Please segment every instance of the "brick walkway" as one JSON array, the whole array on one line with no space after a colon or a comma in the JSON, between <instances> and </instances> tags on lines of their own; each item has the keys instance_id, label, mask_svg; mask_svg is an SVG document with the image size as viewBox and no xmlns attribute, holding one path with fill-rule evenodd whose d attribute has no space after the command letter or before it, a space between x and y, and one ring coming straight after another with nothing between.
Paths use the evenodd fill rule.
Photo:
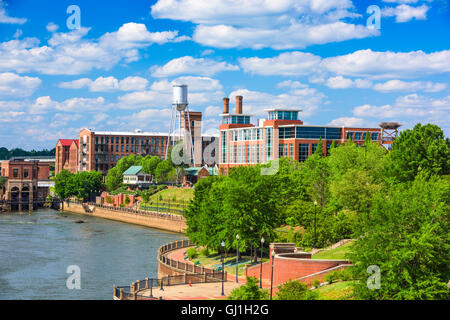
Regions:
<instances>
[{"instance_id":1,"label":"brick walkway","mask_svg":"<svg viewBox=\"0 0 450 320\"><path fill-rule=\"evenodd\" d=\"M223 299L230 294L233 289L246 283L246 276L238 276L238 283L235 282L236 277L232 274L227 274L227 280L224 284L224 289L225 297L221 295L221 288L222 284L221 282L213 283L197 283L190 285L184 285L166 286L162 292L159 288L153 288L153 296L158 298L161 297L165 300L200 300ZM184 260L184 253L188 248L182 248L169 252L167 255L168 258L191 264L194 264L188 260ZM263 288L266 288L270 289L270 280L263 279ZM146 296L150 296L150 289L139 292L139 294Z\"/></svg>"}]
</instances>

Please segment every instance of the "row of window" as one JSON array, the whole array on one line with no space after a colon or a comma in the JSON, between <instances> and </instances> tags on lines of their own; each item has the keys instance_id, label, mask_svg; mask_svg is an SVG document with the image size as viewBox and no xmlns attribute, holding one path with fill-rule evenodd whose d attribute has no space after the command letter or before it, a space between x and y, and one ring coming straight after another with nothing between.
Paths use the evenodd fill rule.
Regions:
<instances>
[{"instance_id":1,"label":"row of window","mask_svg":"<svg viewBox=\"0 0 450 320\"><path fill-rule=\"evenodd\" d=\"M232 130L231 129L232 141L242 141L261 140L262 138L262 128L250 128L246 129Z\"/></svg>"},{"instance_id":2,"label":"row of window","mask_svg":"<svg viewBox=\"0 0 450 320\"><path fill-rule=\"evenodd\" d=\"M116 137L107 137L99 136L101 137L96 136L95 139L95 143L98 144L110 144L108 143L114 144L112 143L121 144L149 144L149 143L158 145L159 143L164 144L167 139L167 137Z\"/></svg>"},{"instance_id":3,"label":"row of window","mask_svg":"<svg viewBox=\"0 0 450 320\"><path fill-rule=\"evenodd\" d=\"M279 144L279 157L288 157L293 158L293 148L294 150L293 144Z\"/></svg>"},{"instance_id":4,"label":"row of window","mask_svg":"<svg viewBox=\"0 0 450 320\"><path fill-rule=\"evenodd\" d=\"M238 145L230 146L230 159L229 163L259 163L263 153L263 149L261 144L251 145Z\"/></svg>"},{"instance_id":5,"label":"row of window","mask_svg":"<svg viewBox=\"0 0 450 320\"><path fill-rule=\"evenodd\" d=\"M145 147L133 146L134 145L128 146L120 145L120 152L134 152L138 153L140 152L148 154L150 153L154 153L163 152L164 150L164 145L160 145L153 146L152 144L149 148L148 146L144 148ZM114 152L114 145L109 146L107 145L96 145L95 148L95 152ZM115 152L119 152L119 145L115 145Z\"/></svg>"},{"instance_id":6,"label":"row of window","mask_svg":"<svg viewBox=\"0 0 450 320\"><path fill-rule=\"evenodd\" d=\"M370 137L372 141L378 141L378 132L347 132L347 140L351 139L350 138L354 141L358 141L365 140L367 134L370 134Z\"/></svg>"},{"instance_id":7,"label":"row of window","mask_svg":"<svg viewBox=\"0 0 450 320\"><path fill-rule=\"evenodd\" d=\"M224 124L250 124L250 116L236 115L230 115L228 116L224 116L223 118Z\"/></svg>"},{"instance_id":8,"label":"row of window","mask_svg":"<svg viewBox=\"0 0 450 320\"><path fill-rule=\"evenodd\" d=\"M271 111L268 116L268 120L298 120L298 111Z\"/></svg>"}]
</instances>

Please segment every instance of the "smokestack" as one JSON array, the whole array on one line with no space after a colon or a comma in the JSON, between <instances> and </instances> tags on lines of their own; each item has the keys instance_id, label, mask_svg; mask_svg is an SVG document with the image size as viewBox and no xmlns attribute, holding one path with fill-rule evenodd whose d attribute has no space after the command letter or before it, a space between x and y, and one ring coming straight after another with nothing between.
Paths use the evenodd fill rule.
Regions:
<instances>
[{"instance_id":1,"label":"smokestack","mask_svg":"<svg viewBox=\"0 0 450 320\"><path fill-rule=\"evenodd\" d=\"M227 97L223 98L223 114L228 114L229 112L229 98L225 98Z\"/></svg>"},{"instance_id":2,"label":"smokestack","mask_svg":"<svg viewBox=\"0 0 450 320\"><path fill-rule=\"evenodd\" d=\"M236 96L236 114L242 114L242 103L243 97L241 96Z\"/></svg>"}]
</instances>

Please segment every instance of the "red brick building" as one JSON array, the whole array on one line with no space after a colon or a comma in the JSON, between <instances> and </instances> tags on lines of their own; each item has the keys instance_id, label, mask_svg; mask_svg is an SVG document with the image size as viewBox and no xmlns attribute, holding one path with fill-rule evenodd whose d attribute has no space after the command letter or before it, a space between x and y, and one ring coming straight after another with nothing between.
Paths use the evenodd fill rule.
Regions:
<instances>
[{"instance_id":1,"label":"red brick building","mask_svg":"<svg viewBox=\"0 0 450 320\"><path fill-rule=\"evenodd\" d=\"M79 148L77 139L59 139L56 145L55 162L55 175L59 173L64 169L69 171L73 173L77 173L78 162Z\"/></svg>"},{"instance_id":2,"label":"red brick building","mask_svg":"<svg viewBox=\"0 0 450 320\"><path fill-rule=\"evenodd\" d=\"M304 161L315 152L319 139L322 139L322 150L326 156L333 141L339 144L344 143L350 138L358 144L363 144L366 136L370 135L371 140L382 143L381 128L357 128L330 126L324 126L304 125L302 121L298 119L298 113L302 110L280 109L268 109L268 119L261 119L257 126L249 122L252 115L242 113L242 96L236 96L236 110L234 114L229 112L229 98L223 98L223 121L219 128L220 132L219 141L219 172L226 175L229 169L236 166L249 165L268 162L281 157L289 157L298 161Z\"/></svg>"},{"instance_id":3,"label":"red brick building","mask_svg":"<svg viewBox=\"0 0 450 320\"><path fill-rule=\"evenodd\" d=\"M1 161L0 172L1 176L7 178L2 197L8 204L10 210L32 210L38 203L36 202L43 202L48 193L48 187L44 188L39 188L39 181L49 181L49 164L36 161L12 160Z\"/></svg>"}]
</instances>

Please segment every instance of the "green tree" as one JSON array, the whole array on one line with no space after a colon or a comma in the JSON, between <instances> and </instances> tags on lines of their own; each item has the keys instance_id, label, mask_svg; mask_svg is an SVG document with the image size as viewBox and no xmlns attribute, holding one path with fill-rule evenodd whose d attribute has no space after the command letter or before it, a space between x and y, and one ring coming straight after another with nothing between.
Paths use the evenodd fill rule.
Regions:
<instances>
[{"instance_id":1,"label":"green tree","mask_svg":"<svg viewBox=\"0 0 450 320\"><path fill-rule=\"evenodd\" d=\"M351 250L350 259L353 263L354 277L361 280L355 285L356 297L362 299L446 299L448 295L447 283L450 277L449 267L450 263L449 226L450 178L446 176L441 178L424 173L420 173L413 182L398 184L385 192L379 192L374 199L373 207L369 214L363 214L363 222L357 232L358 238ZM381 273L380 288L371 290L367 285L368 275L367 268L372 265L378 266Z\"/></svg>"},{"instance_id":2,"label":"green tree","mask_svg":"<svg viewBox=\"0 0 450 320\"><path fill-rule=\"evenodd\" d=\"M151 156L149 155L144 158L142 162L142 168L143 172L149 174L153 176L155 175L155 170L157 166L161 161L160 157L156 156Z\"/></svg>"},{"instance_id":3,"label":"green tree","mask_svg":"<svg viewBox=\"0 0 450 320\"><path fill-rule=\"evenodd\" d=\"M97 171L82 171L73 176L75 187L75 191L74 195L80 199L86 200L90 199L92 195L93 195L101 190L103 186L103 181L102 183L103 178L101 173Z\"/></svg>"},{"instance_id":4,"label":"green tree","mask_svg":"<svg viewBox=\"0 0 450 320\"><path fill-rule=\"evenodd\" d=\"M280 286L277 294L274 300L315 300L318 298L318 294L316 292L309 290L305 284L297 280L290 280Z\"/></svg>"},{"instance_id":5,"label":"green tree","mask_svg":"<svg viewBox=\"0 0 450 320\"><path fill-rule=\"evenodd\" d=\"M155 172L155 176L158 182L164 182L168 181L169 177L169 176L173 171L174 168L171 163L170 160L164 160L160 162L156 165Z\"/></svg>"},{"instance_id":6,"label":"green tree","mask_svg":"<svg viewBox=\"0 0 450 320\"><path fill-rule=\"evenodd\" d=\"M75 175L67 170L63 169L60 173L56 175L55 180L55 185L54 190L57 196L61 199L66 199L71 196L75 194L75 190L74 177Z\"/></svg>"},{"instance_id":7,"label":"green tree","mask_svg":"<svg viewBox=\"0 0 450 320\"><path fill-rule=\"evenodd\" d=\"M265 289L260 289L258 285L259 280L255 277L246 277L247 281L246 284L232 290L231 294L226 298L229 300L267 300L269 297L269 292Z\"/></svg>"},{"instance_id":8,"label":"green tree","mask_svg":"<svg viewBox=\"0 0 450 320\"><path fill-rule=\"evenodd\" d=\"M412 130L408 129L401 132L399 136L392 144L392 151L388 154L386 167L389 176L400 182L411 181L415 178L419 171L428 171L434 174L445 175L450 174L450 168L449 147L445 139L442 129L435 125L427 124L423 126L419 122Z\"/></svg>"}]
</instances>

